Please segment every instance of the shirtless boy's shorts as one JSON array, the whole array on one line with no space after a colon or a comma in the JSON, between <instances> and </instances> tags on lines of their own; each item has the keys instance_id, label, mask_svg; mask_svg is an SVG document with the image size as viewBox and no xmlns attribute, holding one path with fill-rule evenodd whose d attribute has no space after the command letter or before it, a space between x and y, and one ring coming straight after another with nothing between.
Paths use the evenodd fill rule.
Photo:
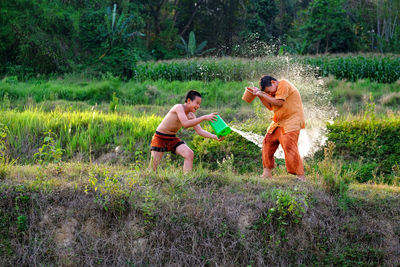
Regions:
<instances>
[{"instance_id":1,"label":"shirtless boy's shorts","mask_svg":"<svg viewBox=\"0 0 400 267\"><path fill-rule=\"evenodd\" d=\"M186 143L174 135L167 134L156 131L156 132L153 136L151 143L151 151L161 152L165 152L169 151L175 154L176 148L180 145Z\"/></svg>"}]
</instances>

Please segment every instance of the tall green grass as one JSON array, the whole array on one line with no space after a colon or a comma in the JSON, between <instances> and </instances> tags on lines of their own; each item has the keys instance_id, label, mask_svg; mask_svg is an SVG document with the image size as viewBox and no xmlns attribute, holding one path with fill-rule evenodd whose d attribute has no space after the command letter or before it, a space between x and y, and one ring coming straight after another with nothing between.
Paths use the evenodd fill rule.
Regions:
<instances>
[{"instance_id":1,"label":"tall green grass","mask_svg":"<svg viewBox=\"0 0 400 267\"><path fill-rule=\"evenodd\" d=\"M180 80L178 81L194 80L211 81L216 79L220 79L226 81L242 81L248 79L257 79L264 74L276 74L283 70L293 68L295 64L301 63L309 74L326 76L333 75L338 79L347 79L353 81L367 78L373 81L385 83L392 83L400 79L400 57L393 55L366 55L334 55L312 56L299 57L271 56L251 59L237 58L214 58L182 60L173 60L157 62L147 62L139 64L135 70L135 74L133 79L141 81L150 79L155 80L163 79L170 81ZM305 66L310 66L316 69L308 68Z\"/></svg>"},{"instance_id":2,"label":"tall green grass","mask_svg":"<svg viewBox=\"0 0 400 267\"><path fill-rule=\"evenodd\" d=\"M381 114L386 114L389 110L395 111L399 110L400 104L400 83L398 82L389 84L374 82L367 79L363 79L353 82L334 79L328 79L326 84L328 89L331 93L332 102L344 117L347 113L356 114L362 112L365 104L372 97L374 102L376 105L376 111Z\"/></svg>"},{"instance_id":3,"label":"tall green grass","mask_svg":"<svg viewBox=\"0 0 400 267\"><path fill-rule=\"evenodd\" d=\"M241 98L245 86L250 84L246 81L240 82L225 82L221 80L215 80L210 82L194 81L175 81L171 82L164 80L137 82L133 81L125 83L120 82L118 79L110 79L90 82L72 83L65 81L52 80L52 81L34 83L13 81L4 80L0 82L0 99L4 102L10 102L11 107L17 101L25 103L28 101L40 102L52 100L82 101L92 105L98 103L113 101L113 96L117 97L120 104L131 105L157 105L161 106L168 105L170 106L179 103L184 103L185 96L186 92L193 89L198 91L203 95L202 107L212 107L225 106L236 107L247 104L241 100Z\"/></svg>"},{"instance_id":4,"label":"tall green grass","mask_svg":"<svg viewBox=\"0 0 400 267\"><path fill-rule=\"evenodd\" d=\"M317 67L318 73L323 76L333 75L336 79L346 79L351 81L355 81L359 79L369 79L376 82L383 83L392 83L400 79L400 57L397 55L352 55L348 56L328 55L323 56L309 57L302 57L301 61L312 66Z\"/></svg>"},{"instance_id":5,"label":"tall green grass","mask_svg":"<svg viewBox=\"0 0 400 267\"><path fill-rule=\"evenodd\" d=\"M212 58L184 60L173 60L157 62L145 62L137 65L133 79L140 81L149 80L147 79L156 80L180 81L193 80L211 81L217 79L225 81L239 81L257 79L261 77L261 75L274 73L278 70L287 67L287 59L284 57L275 57L271 56L260 58L251 59L239 58Z\"/></svg>"},{"instance_id":6,"label":"tall green grass","mask_svg":"<svg viewBox=\"0 0 400 267\"><path fill-rule=\"evenodd\" d=\"M12 158L17 158L20 163L33 161L33 156L43 144L45 133L50 130L55 134L56 146L64 150L64 159L70 159L79 154L86 160L94 159L105 153L114 152L116 147L120 146L120 151L125 151L128 155L128 159L132 156L130 152L147 150L153 133L160 122L162 118L152 115L141 117L134 117L125 115L111 114L105 114L93 112L63 112L55 111L48 113L32 110L27 110L23 112L7 111L0 111L0 122L7 126L9 130L7 143L8 142L10 149L9 153Z\"/></svg>"}]
</instances>

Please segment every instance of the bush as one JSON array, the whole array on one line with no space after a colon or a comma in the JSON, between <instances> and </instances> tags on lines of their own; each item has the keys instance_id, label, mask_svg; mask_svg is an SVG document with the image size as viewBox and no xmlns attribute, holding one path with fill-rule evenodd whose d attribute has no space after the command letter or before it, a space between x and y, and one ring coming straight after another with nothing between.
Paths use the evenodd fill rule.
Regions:
<instances>
[{"instance_id":1,"label":"bush","mask_svg":"<svg viewBox=\"0 0 400 267\"><path fill-rule=\"evenodd\" d=\"M225 161L233 161L234 171L238 171L239 173L243 173L257 170L262 168L261 157L261 149L256 145L245 139L234 132L225 137L225 140L221 142L196 135L191 144L194 148L195 154L200 162L212 169L218 169Z\"/></svg>"},{"instance_id":2,"label":"bush","mask_svg":"<svg viewBox=\"0 0 400 267\"><path fill-rule=\"evenodd\" d=\"M361 170L363 177L357 176L360 182L368 181L371 176L365 173L368 168L368 171L376 169L376 174L390 174L394 166L400 162L400 116L393 116L383 118L365 118L354 117L346 120L338 119L331 125L327 125L328 131L328 140L335 143L335 155L342 156L345 160L358 161L368 164L369 167L363 166Z\"/></svg>"}]
</instances>

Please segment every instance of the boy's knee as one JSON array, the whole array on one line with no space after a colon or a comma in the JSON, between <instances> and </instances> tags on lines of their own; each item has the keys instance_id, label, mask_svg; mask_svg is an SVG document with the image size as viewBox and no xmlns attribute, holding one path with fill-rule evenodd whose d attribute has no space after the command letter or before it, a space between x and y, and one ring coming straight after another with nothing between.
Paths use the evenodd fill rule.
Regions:
<instances>
[{"instance_id":1,"label":"boy's knee","mask_svg":"<svg viewBox=\"0 0 400 267\"><path fill-rule=\"evenodd\" d=\"M186 152L184 156L185 159L189 160L193 160L194 158L194 152L191 150L190 150Z\"/></svg>"}]
</instances>

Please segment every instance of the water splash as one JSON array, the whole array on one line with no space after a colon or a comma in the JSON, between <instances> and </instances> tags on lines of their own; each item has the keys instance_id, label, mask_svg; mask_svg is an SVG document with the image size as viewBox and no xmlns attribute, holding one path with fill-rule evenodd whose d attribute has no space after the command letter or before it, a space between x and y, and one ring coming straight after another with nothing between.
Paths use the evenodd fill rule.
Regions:
<instances>
[{"instance_id":1,"label":"water splash","mask_svg":"<svg viewBox=\"0 0 400 267\"><path fill-rule=\"evenodd\" d=\"M242 131L231 126L230 128L235 132L237 133L249 141L255 144L259 147L262 148L263 136L250 132L248 132Z\"/></svg>"},{"instance_id":2,"label":"water splash","mask_svg":"<svg viewBox=\"0 0 400 267\"><path fill-rule=\"evenodd\" d=\"M336 109L332 104L330 100L330 93L324 83L323 78L316 76L315 69L298 63L287 56L277 57L283 64L277 69L275 73L269 73L267 74L280 79L285 79L291 82L299 91L302 98L306 128L300 131L298 146L301 157L310 157L325 144L327 139L326 134L326 123L332 121L337 115ZM264 137L258 134L248 131L249 128L254 129L253 125L260 126L255 129L267 129L266 118L272 117L272 112L267 110L259 101L253 101L252 105L254 107L256 118L248 121L240 125L235 125L232 130L256 145L262 148L262 142ZM280 158L284 158L284 153L280 145L274 157Z\"/></svg>"},{"instance_id":3,"label":"water splash","mask_svg":"<svg viewBox=\"0 0 400 267\"><path fill-rule=\"evenodd\" d=\"M299 137L298 146L300 155L302 158L313 155L317 147L319 147L325 143L326 138L323 134L322 137L318 128L311 128L309 129L301 130ZM262 144L263 142L264 136L256 134L252 132L248 132L240 130L234 127L230 127L233 131L237 133L260 148L262 148ZM274 156L277 158L284 158L284 152L280 144Z\"/></svg>"}]
</instances>

